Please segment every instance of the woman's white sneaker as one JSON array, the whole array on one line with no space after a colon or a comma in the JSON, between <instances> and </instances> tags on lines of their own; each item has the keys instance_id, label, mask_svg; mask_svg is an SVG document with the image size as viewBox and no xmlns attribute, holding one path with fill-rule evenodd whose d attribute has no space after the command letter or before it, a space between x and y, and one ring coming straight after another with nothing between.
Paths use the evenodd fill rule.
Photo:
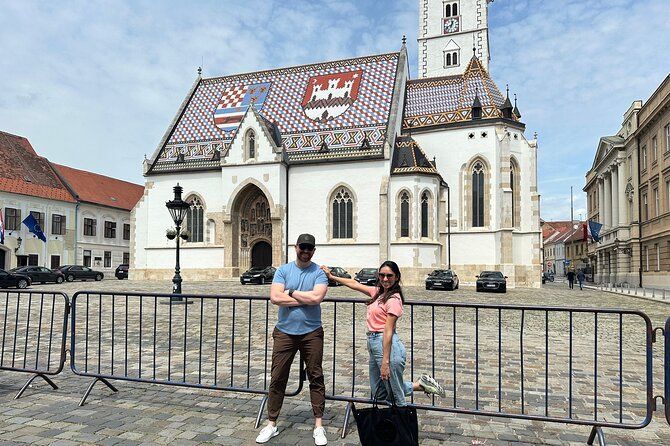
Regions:
<instances>
[{"instance_id":1,"label":"woman's white sneaker","mask_svg":"<svg viewBox=\"0 0 670 446\"><path fill-rule=\"evenodd\" d=\"M313 435L314 441L316 446L323 446L327 445L327 439L325 433L325 429L322 427L318 427L314 429Z\"/></svg>"},{"instance_id":2,"label":"woman's white sneaker","mask_svg":"<svg viewBox=\"0 0 670 446\"><path fill-rule=\"evenodd\" d=\"M423 389L425 393L429 394L434 394L445 398L446 393L442 386L438 383L435 379L428 375L422 375L419 380L419 384Z\"/></svg>"},{"instance_id":3,"label":"woman's white sneaker","mask_svg":"<svg viewBox=\"0 0 670 446\"><path fill-rule=\"evenodd\" d=\"M262 444L268 442L272 438L279 434L277 427L268 424L262 429L256 439L256 443Z\"/></svg>"}]
</instances>

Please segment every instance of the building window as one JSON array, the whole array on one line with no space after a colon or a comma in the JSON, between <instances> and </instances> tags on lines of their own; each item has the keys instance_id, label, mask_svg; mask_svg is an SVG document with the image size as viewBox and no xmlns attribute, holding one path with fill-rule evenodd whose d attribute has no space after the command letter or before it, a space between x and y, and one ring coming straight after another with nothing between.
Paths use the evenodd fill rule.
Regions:
<instances>
[{"instance_id":1,"label":"building window","mask_svg":"<svg viewBox=\"0 0 670 446\"><path fill-rule=\"evenodd\" d=\"M256 143L255 132L250 129L246 132L245 136L246 158L248 159L252 159L256 157Z\"/></svg>"},{"instance_id":2,"label":"building window","mask_svg":"<svg viewBox=\"0 0 670 446\"><path fill-rule=\"evenodd\" d=\"M5 208L4 222L6 230L18 230L21 223L21 210L13 208Z\"/></svg>"},{"instance_id":3,"label":"building window","mask_svg":"<svg viewBox=\"0 0 670 446\"><path fill-rule=\"evenodd\" d=\"M50 268L53 269L60 267L60 256L58 255L51 255Z\"/></svg>"},{"instance_id":4,"label":"building window","mask_svg":"<svg viewBox=\"0 0 670 446\"><path fill-rule=\"evenodd\" d=\"M116 238L116 222L106 221L104 223L104 237L107 238Z\"/></svg>"},{"instance_id":5,"label":"building window","mask_svg":"<svg viewBox=\"0 0 670 446\"><path fill-rule=\"evenodd\" d=\"M628 156L627 160L628 162L628 177L632 177L632 156Z\"/></svg>"},{"instance_id":6,"label":"building window","mask_svg":"<svg viewBox=\"0 0 670 446\"><path fill-rule=\"evenodd\" d=\"M29 254L28 257L28 266L38 266L39 264L39 258L37 254Z\"/></svg>"},{"instance_id":7,"label":"building window","mask_svg":"<svg viewBox=\"0 0 670 446\"><path fill-rule=\"evenodd\" d=\"M670 150L670 124L669 124L664 127L665 138L665 152L669 152Z\"/></svg>"},{"instance_id":8,"label":"building window","mask_svg":"<svg viewBox=\"0 0 670 446\"><path fill-rule=\"evenodd\" d=\"M520 222L520 183L519 185L520 179L519 175L518 166L515 160L512 160L510 166L510 186L512 194L512 202L511 217L512 227L517 227Z\"/></svg>"},{"instance_id":9,"label":"building window","mask_svg":"<svg viewBox=\"0 0 670 446\"><path fill-rule=\"evenodd\" d=\"M340 239L353 238L353 200L351 194L348 189L343 187L339 188L332 199L332 237L335 239Z\"/></svg>"},{"instance_id":10,"label":"building window","mask_svg":"<svg viewBox=\"0 0 670 446\"><path fill-rule=\"evenodd\" d=\"M110 251L104 251L104 266L105 268L109 268L111 267L112 259L112 252Z\"/></svg>"},{"instance_id":11,"label":"building window","mask_svg":"<svg viewBox=\"0 0 670 446\"><path fill-rule=\"evenodd\" d=\"M54 214L52 216L52 234L57 235L65 235L66 227L66 216Z\"/></svg>"},{"instance_id":12,"label":"building window","mask_svg":"<svg viewBox=\"0 0 670 446\"><path fill-rule=\"evenodd\" d=\"M666 180L665 184L666 198L667 196L666 203L666 212L670 212L670 180Z\"/></svg>"},{"instance_id":13,"label":"building window","mask_svg":"<svg viewBox=\"0 0 670 446\"><path fill-rule=\"evenodd\" d=\"M654 215L656 217L658 217L660 213L659 211L660 205L659 192L658 188L654 188L654 201L655 199L654 206L655 204Z\"/></svg>"},{"instance_id":14,"label":"building window","mask_svg":"<svg viewBox=\"0 0 670 446\"><path fill-rule=\"evenodd\" d=\"M647 150L646 146L643 146L641 149L641 153L642 163L641 170L643 171L647 169Z\"/></svg>"},{"instance_id":15,"label":"building window","mask_svg":"<svg viewBox=\"0 0 670 446\"><path fill-rule=\"evenodd\" d=\"M485 193L484 188L484 168L482 162L478 162L473 166L472 177L472 227L484 227L484 197Z\"/></svg>"},{"instance_id":16,"label":"building window","mask_svg":"<svg viewBox=\"0 0 670 446\"><path fill-rule=\"evenodd\" d=\"M89 250L84 250L83 253L83 266L90 267L91 267L91 251Z\"/></svg>"},{"instance_id":17,"label":"building window","mask_svg":"<svg viewBox=\"0 0 670 446\"><path fill-rule=\"evenodd\" d=\"M45 227L44 225L45 215L43 212L34 211L30 211L30 215L32 215L35 219L41 230L44 231Z\"/></svg>"},{"instance_id":18,"label":"building window","mask_svg":"<svg viewBox=\"0 0 670 446\"><path fill-rule=\"evenodd\" d=\"M130 260L129 252L124 252L123 255L123 263L125 264L129 264L129 258Z\"/></svg>"},{"instance_id":19,"label":"building window","mask_svg":"<svg viewBox=\"0 0 670 446\"><path fill-rule=\"evenodd\" d=\"M97 221L94 219L88 218L84 218L84 235L87 236L94 236L96 235L96 231Z\"/></svg>"},{"instance_id":20,"label":"building window","mask_svg":"<svg viewBox=\"0 0 670 446\"><path fill-rule=\"evenodd\" d=\"M123 240L130 240L130 224L125 224L124 222L123 227Z\"/></svg>"},{"instance_id":21,"label":"building window","mask_svg":"<svg viewBox=\"0 0 670 446\"><path fill-rule=\"evenodd\" d=\"M429 227L429 195L427 192L423 192L421 199L421 237L428 237Z\"/></svg>"},{"instance_id":22,"label":"building window","mask_svg":"<svg viewBox=\"0 0 670 446\"><path fill-rule=\"evenodd\" d=\"M653 157L652 162L657 162L658 156L658 143L657 138L655 135L652 139L651 143L652 145L652 153Z\"/></svg>"},{"instance_id":23,"label":"building window","mask_svg":"<svg viewBox=\"0 0 670 446\"><path fill-rule=\"evenodd\" d=\"M197 196L194 196L186 200L192 205L187 212L186 219L186 223L187 229L190 233L189 241L194 242L203 242L204 226L204 208L202 202Z\"/></svg>"},{"instance_id":24,"label":"building window","mask_svg":"<svg viewBox=\"0 0 670 446\"><path fill-rule=\"evenodd\" d=\"M643 247L645 262L645 271L649 271L649 262L648 247L646 246Z\"/></svg>"},{"instance_id":25,"label":"building window","mask_svg":"<svg viewBox=\"0 0 670 446\"><path fill-rule=\"evenodd\" d=\"M445 68L455 66L459 66L459 51L447 50L448 51L444 51L444 66Z\"/></svg>"},{"instance_id":26,"label":"building window","mask_svg":"<svg viewBox=\"0 0 670 446\"><path fill-rule=\"evenodd\" d=\"M648 220L649 218L648 208L648 204L647 193L643 194L643 218L644 220Z\"/></svg>"},{"instance_id":27,"label":"building window","mask_svg":"<svg viewBox=\"0 0 670 446\"><path fill-rule=\"evenodd\" d=\"M451 17L458 16L458 2L446 2L444 6L444 13L445 13L444 17L446 18Z\"/></svg>"},{"instance_id":28,"label":"building window","mask_svg":"<svg viewBox=\"0 0 670 446\"><path fill-rule=\"evenodd\" d=\"M660 271L660 255L659 244L657 243L653 246L655 247L656 257L656 271Z\"/></svg>"},{"instance_id":29,"label":"building window","mask_svg":"<svg viewBox=\"0 0 670 446\"><path fill-rule=\"evenodd\" d=\"M403 191L400 197L400 237L409 237L409 220L410 198L408 192Z\"/></svg>"}]
</instances>

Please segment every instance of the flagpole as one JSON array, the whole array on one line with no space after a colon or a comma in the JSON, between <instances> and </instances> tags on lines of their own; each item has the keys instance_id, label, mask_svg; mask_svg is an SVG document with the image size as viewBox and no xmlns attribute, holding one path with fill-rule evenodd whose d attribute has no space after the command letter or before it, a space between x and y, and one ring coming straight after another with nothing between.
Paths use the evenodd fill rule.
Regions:
<instances>
[{"instance_id":1,"label":"flagpole","mask_svg":"<svg viewBox=\"0 0 670 446\"><path fill-rule=\"evenodd\" d=\"M571 186L570 189L571 207L571 224L575 223L574 222L574 216L573 198L573 186Z\"/></svg>"}]
</instances>

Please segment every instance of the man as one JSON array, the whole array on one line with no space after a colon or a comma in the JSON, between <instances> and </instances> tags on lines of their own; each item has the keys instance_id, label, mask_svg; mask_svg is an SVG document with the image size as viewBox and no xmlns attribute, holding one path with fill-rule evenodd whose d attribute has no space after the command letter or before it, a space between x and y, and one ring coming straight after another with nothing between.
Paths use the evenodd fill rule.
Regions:
<instances>
[{"instance_id":1,"label":"man","mask_svg":"<svg viewBox=\"0 0 670 446\"><path fill-rule=\"evenodd\" d=\"M578 273L577 274L577 279L579 283L579 286L580 290L583 290L583 283L585 279L585 275L583 269L580 269Z\"/></svg>"},{"instance_id":2,"label":"man","mask_svg":"<svg viewBox=\"0 0 670 446\"><path fill-rule=\"evenodd\" d=\"M303 234L298 237L295 247L296 253L296 261L283 265L276 271L271 288L271 302L279 307L277 323L273 332L273 346L271 376L268 398L268 423L260 432L256 439L256 443L264 443L279 434L276 422L282 406L290 370L296 351L300 352L310 384L310 395L315 422L313 434L315 445L322 446L327 444L325 430L322 426L322 419L325 406L325 387L322 366L324 331L322 327L320 305L326 295L328 281L324 272L311 259L315 251L315 237L310 234Z\"/></svg>"},{"instance_id":3,"label":"man","mask_svg":"<svg viewBox=\"0 0 670 446\"><path fill-rule=\"evenodd\" d=\"M575 274L574 270L570 269L567 274L567 278L569 283L569 287L570 289L574 289L574 286Z\"/></svg>"}]
</instances>

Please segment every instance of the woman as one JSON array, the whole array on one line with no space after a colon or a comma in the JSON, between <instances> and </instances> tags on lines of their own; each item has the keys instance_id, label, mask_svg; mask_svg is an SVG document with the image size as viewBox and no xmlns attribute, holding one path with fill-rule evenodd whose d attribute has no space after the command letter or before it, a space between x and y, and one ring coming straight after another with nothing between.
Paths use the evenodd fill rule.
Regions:
<instances>
[{"instance_id":1,"label":"woman","mask_svg":"<svg viewBox=\"0 0 670 446\"><path fill-rule=\"evenodd\" d=\"M366 322L368 331L367 336L367 344L370 357L369 365L370 385L373 399L381 378L385 382L384 390L378 395L384 399L388 400L388 390L392 391L397 406L407 405L405 397L410 395L417 390L421 390L429 394L444 396L444 390L430 375L422 375L418 381L413 383L404 381L403 376L406 359L406 351L396 332L396 322L402 316L404 299L400 283L401 273L396 263L392 261L386 261L379 267L377 284L373 287L362 285L353 279L334 276L326 266L321 267L327 276L329 280L339 283L368 296Z\"/></svg>"}]
</instances>

